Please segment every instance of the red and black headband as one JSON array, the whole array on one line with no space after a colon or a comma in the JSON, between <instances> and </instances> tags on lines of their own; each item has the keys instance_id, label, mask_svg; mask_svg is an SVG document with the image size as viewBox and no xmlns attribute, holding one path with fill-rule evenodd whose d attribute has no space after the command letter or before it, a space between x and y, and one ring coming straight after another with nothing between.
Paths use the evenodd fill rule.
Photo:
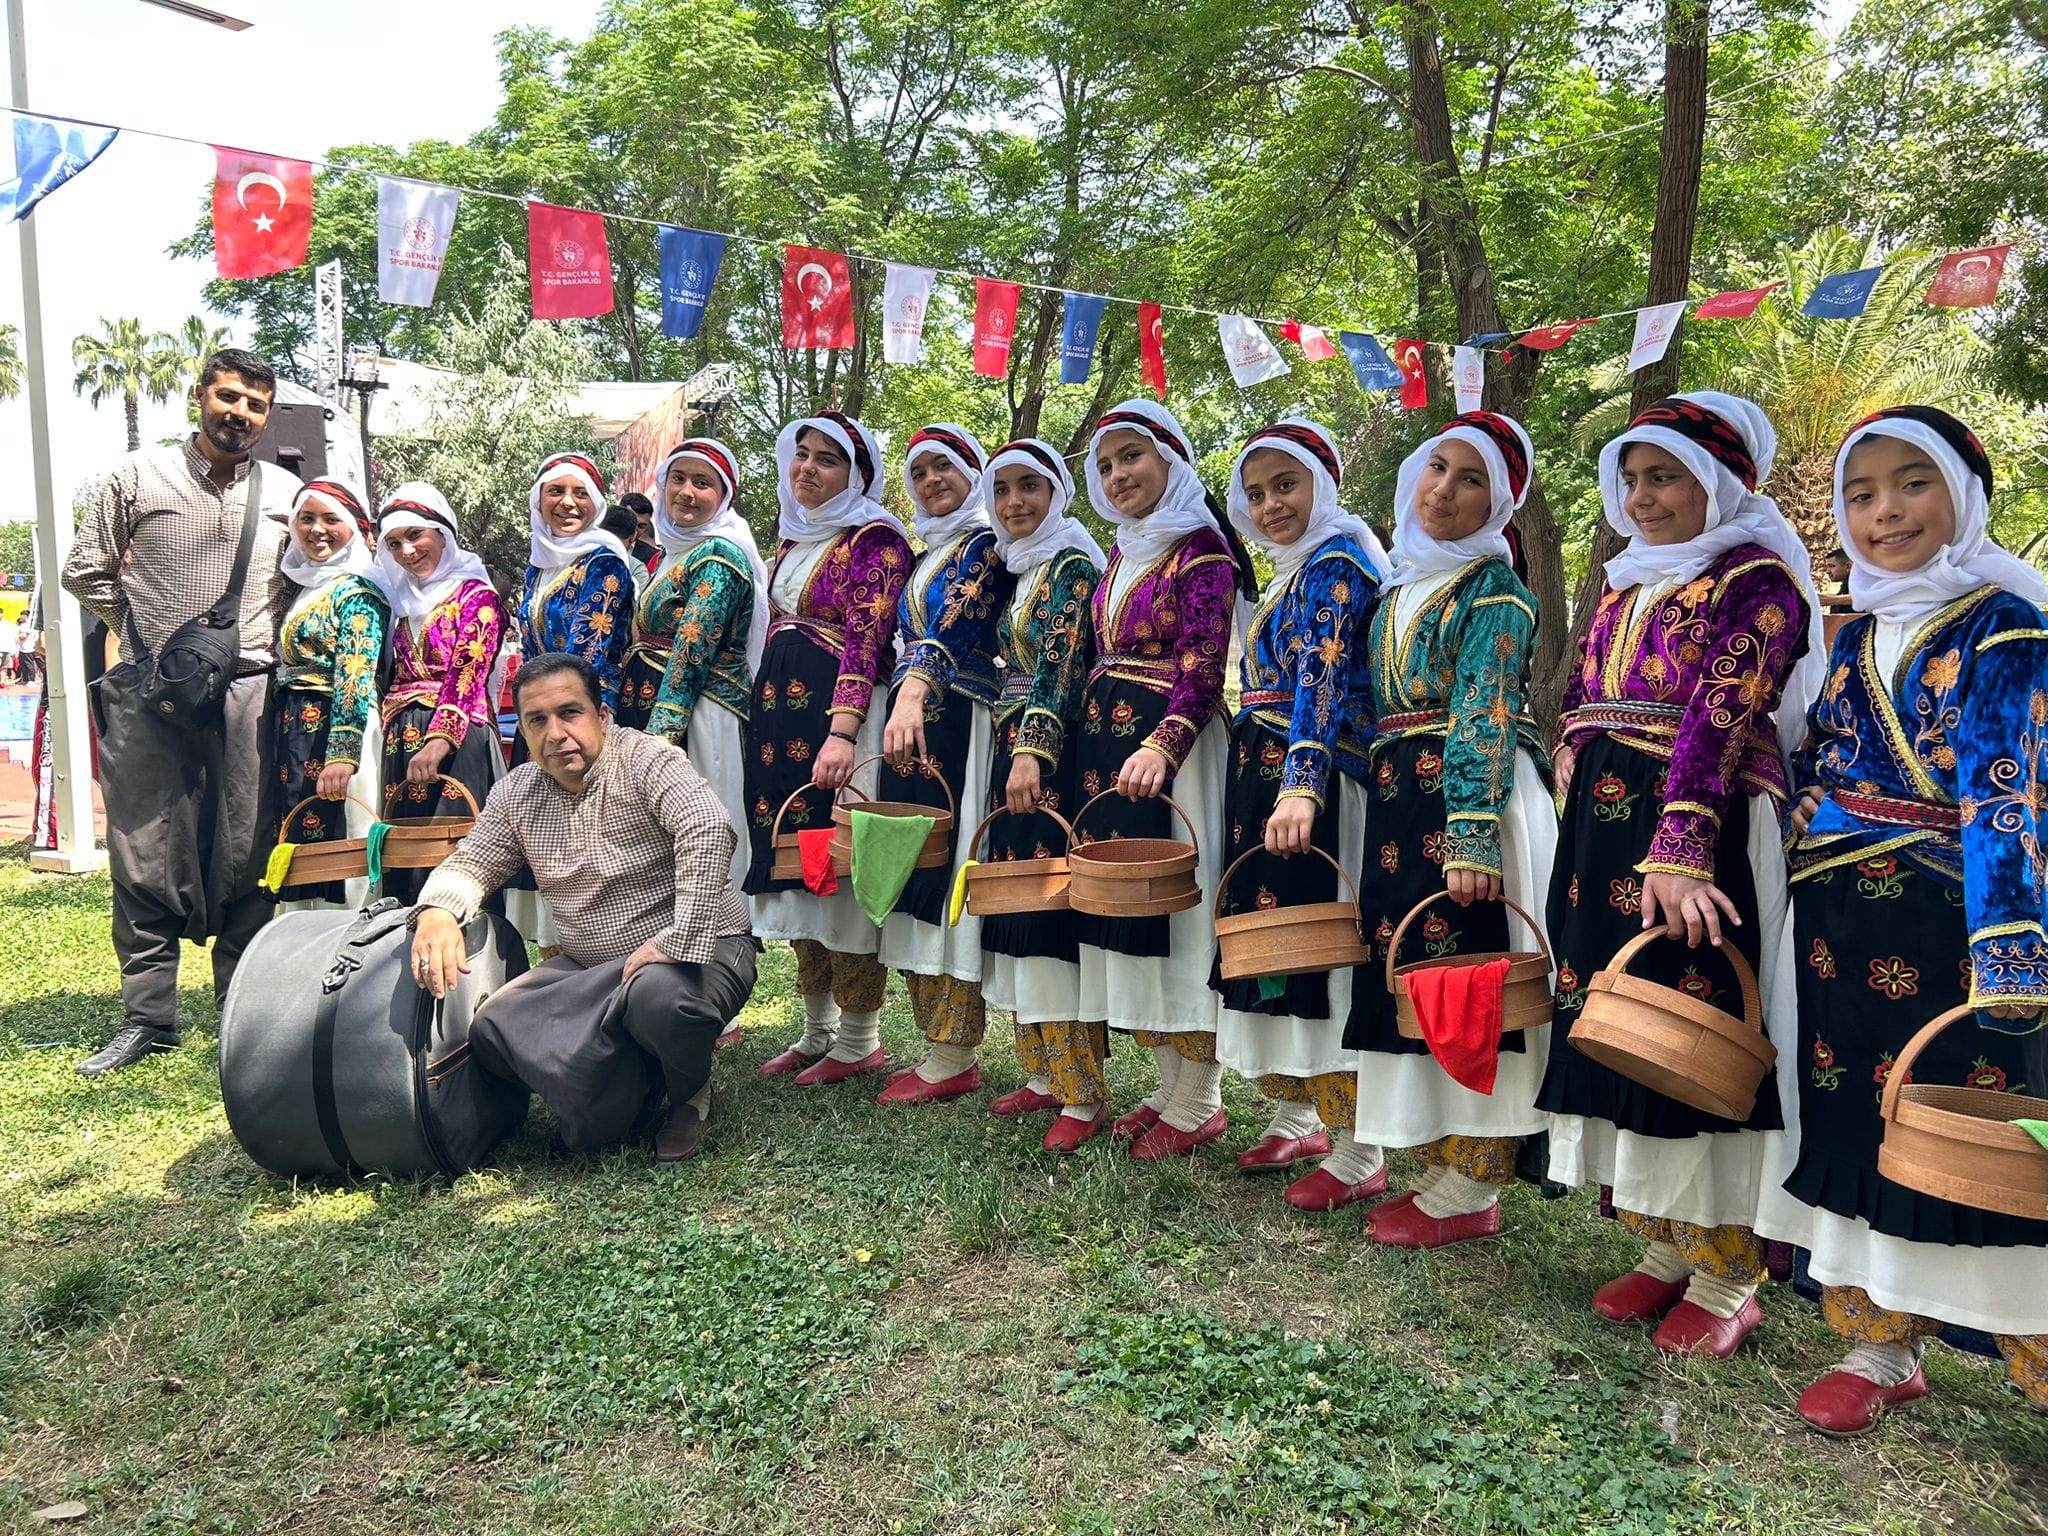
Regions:
<instances>
[{"instance_id":1,"label":"red and black headband","mask_svg":"<svg viewBox=\"0 0 2048 1536\"><path fill-rule=\"evenodd\" d=\"M412 513L429 521L453 536L457 531L454 524L443 510L420 501L407 498L389 500L381 510L380 519L395 512L403 511Z\"/></svg>"},{"instance_id":2,"label":"red and black headband","mask_svg":"<svg viewBox=\"0 0 2048 1536\"><path fill-rule=\"evenodd\" d=\"M984 466L981 458L966 438L944 427L928 426L921 429L910 438L906 451L906 461L921 445L930 444L942 447L950 451L970 470L978 473Z\"/></svg>"},{"instance_id":3,"label":"red and black headband","mask_svg":"<svg viewBox=\"0 0 2048 1536\"><path fill-rule=\"evenodd\" d=\"M691 438L683 441L667 455L668 462L685 455L700 458L711 464L724 480L729 494L736 494L737 484L736 466L723 450L711 440Z\"/></svg>"},{"instance_id":4,"label":"red and black headband","mask_svg":"<svg viewBox=\"0 0 2048 1536\"><path fill-rule=\"evenodd\" d=\"M852 418L836 410L827 409L817 412L812 419L829 422L841 429L851 445L854 467L861 477L863 494L869 491L875 483L876 469L864 435Z\"/></svg>"},{"instance_id":5,"label":"red and black headband","mask_svg":"<svg viewBox=\"0 0 2048 1536\"><path fill-rule=\"evenodd\" d=\"M352 517L359 530L366 539L374 537L374 525L361 501L351 489L337 481L326 479L315 479L305 483L300 494L300 500L316 495L332 503Z\"/></svg>"},{"instance_id":6,"label":"red and black headband","mask_svg":"<svg viewBox=\"0 0 2048 1536\"><path fill-rule=\"evenodd\" d=\"M1988 455L1973 431L1958 418L1937 408L1917 405L1885 408L1866 417L1851 429L1850 436L1866 427L1889 420L1915 422L1931 429L1955 452L1972 474L1980 480L1988 501L1993 489L1993 468Z\"/></svg>"},{"instance_id":7,"label":"red and black headband","mask_svg":"<svg viewBox=\"0 0 2048 1536\"><path fill-rule=\"evenodd\" d=\"M1754 457L1735 425L1722 415L1686 398L1673 396L1652 404L1635 417L1628 430L1649 426L1662 427L1675 432L1704 449L1711 458L1734 474L1746 490L1755 491L1760 477Z\"/></svg>"},{"instance_id":8,"label":"red and black headband","mask_svg":"<svg viewBox=\"0 0 2048 1536\"><path fill-rule=\"evenodd\" d=\"M609 494L606 479L592 459L576 452L553 455L542 464L538 480L543 483L551 477L551 472L566 467L577 469L589 477L596 489L599 499L607 499Z\"/></svg>"},{"instance_id":9,"label":"red and black headband","mask_svg":"<svg viewBox=\"0 0 2048 1536\"><path fill-rule=\"evenodd\" d=\"M1282 422L1257 430L1245 440L1243 451L1248 452L1268 442L1285 442L1306 452L1329 473L1333 481L1341 485L1342 472L1341 463L1329 442L1319 433L1298 423Z\"/></svg>"},{"instance_id":10,"label":"red and black headband","mask_svg":"<svg viewBox=\"0 0 2048 1536\"><path fill-rule=\"evenodd\" d=\"M998 458L1013 452L1023 454L1042 466L1048 477L1058 484L1064 481L1063 468L1060 461L1035 440L1021 439L1004 444L994 456Z\"/></svg>"},{"instance_id":11,"label":"red and black headband","mask_svg":"<svg viewBox=\"0 0 2048 1536\"><path fill-rule=\"evenodd\" d=\"M1192 460L1187 446L1166 426L1136 411L1112 410L1099 418L1096 431L1098 438L1103 432L1117 428L1128 428L1145 432L1191 464Z\"/></svg>"},{"instance_id":12,"label":"red and black headband","mask_svg":"<svg viewBox=\"0 0 2048 1536\"><path fill-rule=\"evenodd\" d=\"M1511 500L1519 501L1527 484L1530 468L1527 450L1520 435L1506 417L1487 411L1473 411L1454 416L1446 422L1444 431L1459 427L1471 428L1486 437L1500 452L1509 482L1508 488Z\"/></svg>"}]
</instances>

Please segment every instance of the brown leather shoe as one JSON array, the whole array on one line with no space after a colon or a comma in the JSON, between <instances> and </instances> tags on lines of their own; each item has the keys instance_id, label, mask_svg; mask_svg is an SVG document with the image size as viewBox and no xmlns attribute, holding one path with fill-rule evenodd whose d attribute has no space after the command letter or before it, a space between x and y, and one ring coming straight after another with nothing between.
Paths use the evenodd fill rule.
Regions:
<instances>
[{"instance_id":1,"label":"brown leather shoe","mask_svg":"<svg viewBox=\"0 0 2048 1536\"><path fill-rule=\"evenodd\" d=\"M700 1113L687 1102L672 1105L655 1136L654 1155L656 1163L675 1163L693 1159L699 1155L708 1130L708 1115Z\"/></svg>"}]
</instances>

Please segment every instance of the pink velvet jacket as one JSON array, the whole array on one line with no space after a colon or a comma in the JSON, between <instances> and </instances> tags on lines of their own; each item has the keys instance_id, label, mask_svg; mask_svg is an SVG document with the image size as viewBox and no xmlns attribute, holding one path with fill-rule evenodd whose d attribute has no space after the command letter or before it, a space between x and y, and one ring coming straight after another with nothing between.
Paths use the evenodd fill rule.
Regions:
<instances>
[{"instance_id":1,"label":"pink velvet jacket","mask_svg":"<svg viewBox=\"0 0 2048 1536\"><path fill-rule=\"evenodd\" d=\"M499 649L502 625L502 603L488 583L470 580L429 614L415 637L411 623L394 618L391 625L392 669L382 713L387 722L408 706L431 703L435 711L426 734L460 746L471 724L490 726L495 713L489 694L489 678Z\"/></svg>"},{"instance_id":2,"label":"pink velvet jacket","mask_svg":"<svg viewBox=\"0 0 2048 1536\"><path fill-rule=\"evenodd\" d=\"M1092 597L1098 654L1092 676L1110 675L1137 682L1167 698L1166 715L1141 745L1157 750L1176 770L1183 764L1203 726L1220 710L1235 602L1235 570L1228 547L1219 532L1204 527L1183 538L1117 597L1112 596L1123 561L1122 550L1114 550Z\"/></svg>"},{"instance_id":3,"label":"pink velvet jacket","mask_svg":"<svg viewBox=\"0 0 2048 1536\"><path fill-rule=\"evenodd\" d=\"M874 689L891 672L899 600L914 563L909 541L897 523L877 520L836 534L808 580L793 614L771 600L771 626L798 623L826 648L840 655L840 668L828 713L851 715L856 722L865 718ZM784 540L776 557L777 567L796 545Z\"/></svg>"}]
</instances>

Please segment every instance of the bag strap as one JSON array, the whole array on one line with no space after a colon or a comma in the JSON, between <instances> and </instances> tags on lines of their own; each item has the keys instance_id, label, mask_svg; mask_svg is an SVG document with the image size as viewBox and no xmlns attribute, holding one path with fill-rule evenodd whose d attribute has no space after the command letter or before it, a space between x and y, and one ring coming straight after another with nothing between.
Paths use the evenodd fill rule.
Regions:
<instances>
[{"instance_id":1,"label":"bag strap","mask_svg":"<svg viewBox=\"0 0 2048 1536\"><path fill-rule=\"evenodd\" d=\"M217 628L238 627L241 596L253 550L254 539L260 513L260 461L251 460L249 468L245 512L238 549L225 592L207 611L208 625Z\"/></svg>"}]
</instances>

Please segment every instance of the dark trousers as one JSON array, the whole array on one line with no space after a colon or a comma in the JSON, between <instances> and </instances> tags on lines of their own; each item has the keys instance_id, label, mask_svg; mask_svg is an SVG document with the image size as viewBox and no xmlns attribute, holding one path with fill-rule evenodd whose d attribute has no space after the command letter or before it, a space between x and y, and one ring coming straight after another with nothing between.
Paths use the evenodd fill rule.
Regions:
<instances>
[{"instance_id":1,"label":"dark trousers","mask_svg":"<svg viewBox=\"0 0 2048 1536\"><path fill-rule=\"evenodd\" d=\"M225 996L239 958L274 906L258 888L274 830L274 770L267 719L269 674L240 678L231 685L220 724L192 732L158 721L136 697L137 668L127 662L107 672L98 691L106 716L101 748L101 784L114 889L112 927L126 1021L176 1034L179 942L211 940L216 1003Z\"/></svg>"}]
</instances>

